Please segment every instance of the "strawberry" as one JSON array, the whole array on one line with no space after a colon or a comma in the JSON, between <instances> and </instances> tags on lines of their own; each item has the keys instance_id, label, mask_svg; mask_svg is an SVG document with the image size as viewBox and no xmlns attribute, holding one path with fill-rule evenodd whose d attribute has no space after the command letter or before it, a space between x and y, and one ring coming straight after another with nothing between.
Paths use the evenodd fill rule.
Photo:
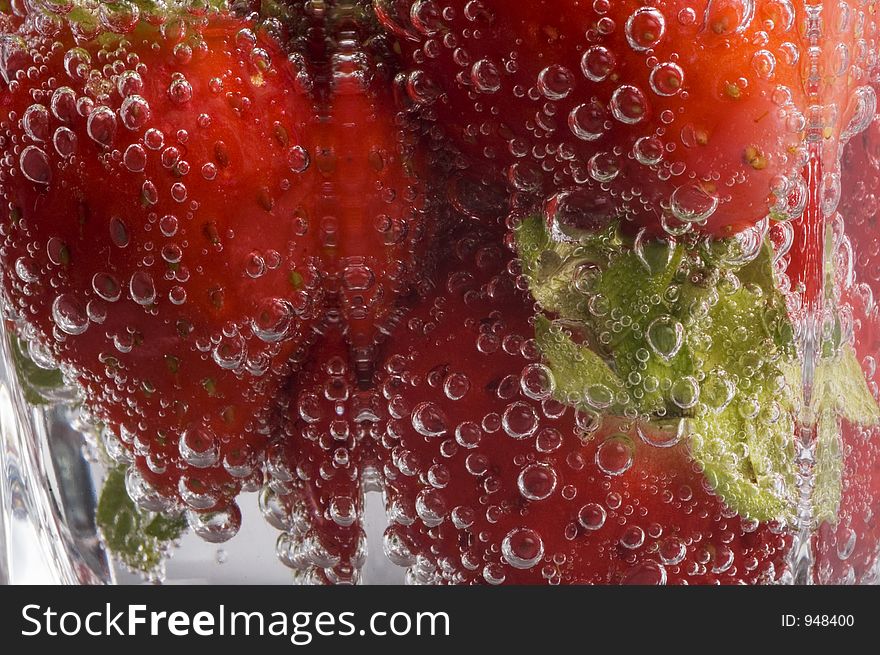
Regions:
<instances>
[{"instance_id":1,"label":"strawberry","mask_svg":"<svg viewBox=\"0 0 880 655\"><path fill-rule=\"evenodd\" d=\"M395 337L379 382L391 418L381 452L391 524L385 535L386 552L395 562L408 566L411 581L458 583L729 583L774 580L782 573L788 539L769 523L741 517L710 491L678 422L649 422L602 413L584 403L574 408L560 393L564 372L542 349L545 318L536 317L522 277L513 275L517 261L499 244L498 236L470 228L450 241L445 261L433 287L423 294Z\"/></svg>"},{"instance_id":2,"label":"strawberry","mask_svg":"<svg viewBox=\"0 0 880 655\"><path fill-rule=\"evenodd\" d=\"M279 439L271 446L267 456L267 486L260 497L263 514L273 526L283 531L277 543L277 553L282 562L294 569L304 582L347 584L358 582L366 555L366 537L363 526L364 490L378 488L373 444L381 439L386 422L382 400L377 388L359 386L344 340L339 332L329 332L313 350L313 355L301 365L289 392L290 403Z\"/></svg>"},{"instance_id":3,"label":"strawberry","mask_svg":"<svg viewBox=\"0 0 880 655\"><path fill-rule=\"evenodd\" d=\"M807 189L799 171L806 161L807 92L801 80L808 56L799 26L807 21L806 8L798 3L691 0L619 0L582 3L574 0L542 0L513 3L500 0L375 0L376 11L402 48L406 71L398 77L403 92L471 161L476 176L503 175L513 190L545 200L548 219L575 228L594 228L620 218L635 230L645 226L656 232L695 229L722 237L754 225L772 213L778 218L797 218L802 212Z\"/></svg>"},{"instance_id":4,"label":"strawberry","mask_svg":"<svg viewBox=\"0 0 880 655\"><path fill-rule=\"evenodd\" d=\"M3 35L0 68L7 86L0 98L2 265L4 302L36 360L61 369L82 390L88 414L104 424L110 453L136 464L129 472L128 489L148 509L190 508L192 524L209 538L228 538L237 529L238 511L230 502L241 487L253 489L262 481L261 461L269 436L277 429L272 417L296 352L307 348L317 329L336 326L360 367L369 370L373 345L397 316L396 298L414 278L419 249L425 245L423 161L413 155L413 138L396 115L386 87L353 36L316 64L288 54L253 20L196 8L137 18L137 11L100 28L84 6L67 19L48 19L38 11L15 33Z\"/></svg>"}]
</instances>

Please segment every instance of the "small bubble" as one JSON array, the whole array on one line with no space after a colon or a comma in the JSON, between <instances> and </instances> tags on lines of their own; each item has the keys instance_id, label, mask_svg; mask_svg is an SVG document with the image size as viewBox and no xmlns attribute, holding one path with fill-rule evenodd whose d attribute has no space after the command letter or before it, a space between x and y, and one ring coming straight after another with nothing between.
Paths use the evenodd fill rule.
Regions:
<instances>
[{"instance_id":1,"label":"small bubble","mask_svg":"<svg viewBox=\"0 0 880 655\"><path fill-rule=\"evenodd\" d=\"M522 496L529 500L536 501L544 500L552 495L557 485L557 475L555 470L549 464L541 463L534 463L524 468L518 476L517 485Z\"/></svg>"},{"instance_id":2,"label":"small bubble","mask_svg":"<svg viewBox=\"0 0 880 655\"><path fill-rule=\"evenodd\" d=\"M47 184L51 181L52 173L47 155L43 150L36 146L31 145L23 149L19 158L19 162L22 173L29 181L39 184Z\"/></svg>"},{"instance_id":3,"label":"small bubble","mask_svg":"<svg viewBox=\"0 0 880 655\"><path fill-rule=\"evenodd\" d=\"M65 333L71 335L79 335L83 333L87 330L89 323L87 312L80 301L70 294L61 294L54 301L52 307L52 316L56 324Z\"/></svg>"},{"instance_id":4,"label":"small bubble","mask_svg":"<svg viewBox=\"0 0 880 655\"><path fill-rule=\"evenodd\" d=\"M628 19L625 26L625 33L630 46L635 50L640 52L648 50L656 46L662 39L666 30L665 18L659 10L653 7L643 7L636 10Z\"/></svg>"},{"instance_id":5,"label":"small bubble","mask_svg":"<svg viewBox=\"0 0 880 655\"><path fill-rule=\"evenodd\" d=\"M616 66L616 59L613 53L603 46L592 46L585 51L581 60L581 69L586 78L594 82L601 82L607 79Z\"/></svg>"},{"instance_id":6,"label":"small bubble","mask_svg":"<svg viewBox=\"0 0 880 655\"><path fill-rule=\"evenodd\" d=\"M295 145L288 150L287 161L289 167L292 172L299 174L304 172L309 168L310 162L310 157L306 149L299 145Z\"/></svg>"},{"instance_id":7,"label":"small bubble","mask_svg":"<svg viewBox=\"0 0 880 655\"><path fill-rule=\"evenodd\" d=\"M632 466L634 457L634 445L631 439L624 434L620 433L607 438L597 449L595 459L597 465L606 475L617 476L622 475Z\"/></svg>"},{"instance_id":8,"label":"small bubble","mask_svg":"<svg viewBox=\"0 0 880 655\"><path fill-rule=\"evenodd\" d=\"M530 528L517 528L510 531L503 539L501 548L504 559L513 567L519 569L529 569L540 561L544 553L544 545L540 534Z\"/></svg>"}]
</instances>

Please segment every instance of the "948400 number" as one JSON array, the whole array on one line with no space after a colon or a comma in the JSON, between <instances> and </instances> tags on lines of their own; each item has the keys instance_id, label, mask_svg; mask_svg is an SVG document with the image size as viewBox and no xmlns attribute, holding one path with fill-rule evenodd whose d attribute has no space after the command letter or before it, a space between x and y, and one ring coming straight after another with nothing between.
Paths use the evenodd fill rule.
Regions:
<instances>
[{"instance_id":1,"label":"948400 number","mask_svg":"<svg viewBox=\"0 0 880 655\"><path fill-rule=\"evenodd\" d=\"M853 627L855 622L855 617L851 614L805 614L801 615L789 614L783 614L781 618L782 627Z\"/></svg>"}]
</instances>

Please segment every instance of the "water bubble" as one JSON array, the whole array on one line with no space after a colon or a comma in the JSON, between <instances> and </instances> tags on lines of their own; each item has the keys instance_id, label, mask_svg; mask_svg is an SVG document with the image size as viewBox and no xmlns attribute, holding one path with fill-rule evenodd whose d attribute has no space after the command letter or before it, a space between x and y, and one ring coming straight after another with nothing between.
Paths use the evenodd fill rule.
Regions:
<instances>
[{"instance_id":1,"label":"water bubble","mask_svg":"<svg viewBox=\"0 0 880 655\"><path fill-rule=\"evenodd\" d=\"M76 152L78 141L76 134L67 127L58 127L53 135L53 144L57 153L63 158L68 158Z\"/></svg>"},{"instance_id":2,"label":"water bubble","mask_svg":"<svg viewBox=\"0 0 880 655\"><path fill-rule=\"evenodd\" d=\"M700 386L698 381L692 376L684 376L675 380L672 385L670 392L670 396L674 404L682 409L690 409L696 405L700 396Z\"/></svg>"},{"instance_id":3,"label":"water bubble","mask_svg":"<svg viewBox=\"0 0 880 655\"><path fill-rule=\"evenodd\" d=\"M27 283L31 283L36 282L39 278L39 272L35 263L27 257L19 257L16 261L14 267L17 276L23 281Z\"/></svg>"},{"instance_id":4,"label":"water bubble","mask_svg":"<svg viewBox=\"0 0 880 655\"><path fill-rule=\"evenodd\" d=\"M52 173L47 155L43 150L36 146L31 145L23 149L19 158L20 167L23 174L29 181L39 184L49 184L52 176Z\"/></svg>"},{"instance_id":5,"label":"water bubble","mask_svg":"<svg viewBox=\"0 0 880 655\"><path fill-rule=\"evenodd\" d=\"M119 112L120 118L124 126L130 130L138 130L144 127L150 118L151 112L148 102L142 97L138 95L130 95L123 100Z\"/></svg>"},{"instance_id":6,"label":"water bubble","mask_svg":"<svg viewBox=\"0 0 880 655\"><path fill-rule=\"evenodd\" d=\"M664 566L652 560L647 560L635 565L626 573L621 581L621 584L630 585L666 585L667 573Z\"/></svg>"},{"instance_id":7,"label":"water bubble","mask_svg":"<svg viewBox=\"0 0 880 655\"><path fill-rule=\"evenodd\" d=\"M604 106L597 101L591 101L591 102L575 106L570 112L568 118L568 124L571 131L576 137L582 140L591 141L598 140L605 132L605 124L608 118Z\"/></svg>"},{"instance_id":8,"label":"water bubble","mask_svg":"<svg viewBox=\"0 0 880 655\"><path fill-rule=\"evenodd\" d=\"M639 548L644 544L645 538L645 532L640 526L630 526L625 528L620 538L620 544L627 549L634 550Z\"/></svg>"},{"instance_id":9,"label":"water bubble","mask_svg":"<svg viewBox=\"0 0 880 655\"><path fill-rule=\"evenodd\" d=\"M194 427L183 432L180 436L178 443L178 448L181 456L188 465L198 468L208 468L213 466L219 461L219 446L217 438L211 430L205 427Z\"/></svg>"},{"instance_id":10,"label":"water bubble","mask_svg":"<svg viewBox=\"0 0 880 655\"><path fill-rule=\"evenodd\" d=\"M556 386L555 379L551 370L547 365L536 363L525 367L520 377L520 386L522 391L526 396L535 400L543 400L552 396Z\"/></svg>"},{"instance_id":11,"label":"water bubble","mask_svg":"<svg viewBox=\"0 0 880 655\"><path fill-rule=\"evenodd\" d=\"M642 91L636 87L631 85L622 85L613 92L610 104L613 116L619 121L626 124L635 124L644 120L648 112L648 103Z\"/></svg>"},{"instance_id":12,"label":"water bubble","mask_svg":"<svg viewBox=\"0 0 880 655\"><path fill-rule=\"evenodd\" d=\"M33 104L26 109L22 117L22 124L25 134L35 141L45 142L49 136L49 112L42 104Z\"/></svg>"},{"instance_id":13,"label":"water bubble","mask_svg":"<svg viewBox=\"0 0 880 655\"><path fill-rule=\"evenodd\" d=\"M240 335L233 337L223 337L212 351L212 358L219 367L228 370L236 370L240 368L244 362L247 355L246 346L244 340Z\"/></svg>"},{"instance_id":14,"label":"water bubble","mask_svg":"<svg viewBox=\"0 0 880 655\"><path fill-rule=\"evenodd\" d=\"M665 62L654 67L650 75L650 86L653 92L661 96L674 96L682 89L684 82L684 73L680 66L672 62Z\"/></svg>"},{"instance_id":15,"label":"water bubble","mask_svg":"<svg viewBox=\"0 0 880 655\"><path fill-rule=\"evenodd\" d=\"M78 47L74 47L65 53L63 64L68 76L75 80L80 80L85 79L91 64L91 56L85 49Z\"/></svg>"},{"instance_id":16,"label":"water bubble","mask_svg":"<svg viewBox=\"0 0 880 655\"><path fill-rule=\"evenodd\" d=\"M156 289L152 278L149 273L142 271L137 271L131 275L129 289L132 299L137 303L144 306L152 304L156 299Z\"/></svg>"},{"instance_id":17,"label":"water bubble","mask_svg":"<svg viewBox=\"0 0 880 655\"><path fill-rule=\"evenodd\" d=\"M646 329L646 338L651 350L665 361L669 361L677 355L682 346L684 338L684 327L678 320L668 315L661 315L653 320Z\"/></svg>"},{"instance_id":18,"label":"water bubble","mask_svg":"<svg viewBox=\"0 0 880 655\"><path fill-rule=\"evenodd\" d=\"M704 29L719 36L723 36L745 31L751 23L755 14L755 0L711 0L705 12L705 18Z\"/></svg>"},{"instance_id":19,"label":"water bubble","mask_svg":"<svg viewBox=\"0 0 880 655\"><path fill-rule=\"evenodd\" d=\"M658 137L641 137L635 143L633 149L633 153L637 161L642 164L648 166L652 166L656 165L662 161L664 154L664 144Z\"/></svg>"},{"instance_id":20,"label":"water bubble","mask_svg":"<svg viewBox=\"0 0 880 655\"><path fill-rule=\"evenodd\" d=\"M656 46L663 38L666 28L665 18L659 10L653 7L643 7L636 10L628 19L625 26L626 37L629 44L633 49L640 52L648 50Z\"/></svg>"},{"instance_id":21,"label":"water bubble","mask_svg":"<svg viewBox=\"0 0 880 655\"><path fill-rule=\"evenodd\" d=\"M514 402L507 406L502 416L502 426L507 434L514 439L524 439L533 435L539 426L538 416L532 406L523 402Z\"/></svg>"},{"instance_id":22,"label":"water bubble","mask_svg":"<svg viewBox=\"0 0 880 655\"><path fill-rule=\"evenodd\" d=\"M172 501L161 494L149 484L135 466L131 466L126 470L125 481L125 485L128 496L141 508L148 511L163 512L168 512L172 506Z\"/></svg>"},{"instance_id":23,"label":"water bubble","mask_svg":"<svg viewBox=\"0 0 880 655\"><path fill-rule=\"evenodd\" d=\"M596 450L595 461L600 470L608 475L615 476L623 475L632 465L634 458L634 444L626 434L618 433L607 438Z\"/></svg>"},{"instance_id":24,"label":"water bubble","mask_svg":"<svg viewBox=\"0 0 880 655\"><path fill-rule=\"evenodd\" d=\"M180 497L190 508L198 510L206 510L214 508L217 503L217 499L208 486L200 479L194 476L186 475L182 475L178 482L178 493Z\"/></svg>"},{"instance_id":25,"label":"water bubble","mask_svg":"<svg viewBox=\"0 0 880 655\"><path fill-rule=\"evenodd\" d=\"M90 112L87 122L87 134L97 143L104 146L108 146L112 143L117 127L117 121L114 113L109 107L103 106L98 106Z\"/></svg>"},{"instance_id":26,"label":"water bubble","mask_svg":"<svg viewBox=\"0 0 880 655\"><path fill-rule=\"evenodd\" d=\"M581 69L586 78L594 82L601 82L608 78L616 64L616 58L612 52L603 46L592 46L585 51L581 60Z\"/></svg>"},{"instance_id":27,"label":"water bubble","mask_svg":"<svg viewBox=\"0 0 880 655\"><path fill-rule=\"evenodd\" d=\"M601 529L604 525L607 517L606 510L600 505L596 503L588 503L581 507L578 513L578 522L583 529L590 531L595 531Z\"/></svg>"},{"instance_id":28,"label":"water bubble","mask_svg":"<svg viewBox=\"0 0 880 655\"><path fill-rule=\"evenodd\" d=\"M760 50L753 55L751 63L753 69L758 76L763 79L770 79L774 76L776 68L776 58L772 53L766 50Z\"/></svg>"},{"instance_id":29,"label":"water bubble","mask_svg":"<svg viewBox=\"0 0 880 655\"><path fill-rule=\"evenodd\" d=\"M590 188L576 187L560 191L549 198L544 205L544 216L551 237L554 241L576 243L585 237L589 237L612 222L616 210L603 195L594 193Z\"/></svg>"},{"instance_id":30,"label":"water bubble","mask_svg":"<svg viewBox=\"0 0 880 655\"><path fill-rule=\"evenodd\" d=\"M569 95L573 89L575 84L574 75L565 67L557 64L553 64L541 70L537 79L537 86L539 90L544 96L550 100L559 100L563 99Z\"/></svg>"},{"instance_id":31,"label":"water bubble","mask_svg":"<svg viewBox=\"0 0 880 655\"><path fill-rule=\"evenodd\" d=\"M77 114L76 105L76 94L74 90L69 87L63 86L55 90L50 101L50 108L54 116L60 121L67 123L73 122Z\"/></svg>"},{"instance_id":32,"label":"water bubble","mask_svg":"<svg viewBox=\"0 0 880 655\"><path fill-rule=\"evenodd\" d=\"M260 339L268 343L278 342L286 338L293 324L294 308L288 301L277 298L271 298L262 301L255 317L251 323L254 334Z\"/></svg>"},{"instance_id":33,"label":"water bubble","mask_svg":"<svg viewBox=\"0 0 880 655\"><path fill-rule=\"evenodd\" d=\"M549 453L559 449L563 442L563 437L561 432L555 428L549 427L545 427L536 435L536 448L538 452L545 453Z\"/></svg>"},{"instance_id":34,"label":"water bubble","mask_svg":"<svg viewBox=\"0 0 880 655\"><path fill-rule=\"evenodd\" d=\"M484 566L482 573L484 579L488 584L495 585L503 584L506 578L503 568L500 564L494 563L489 563Z\"/></svg>"},{"instance_id":35,"label":"water bubble","mask_svg":"<svg viewBox=\"0 0 880 655\"><path fill-rule=\"evenodd\" d=\"M405 533L399 525L393 524L386 529L383 535L383 551L386 557L394 564L398 566L405 567L411 566L415 564L417 560L416 556L412 551L406 538Z\"/></svg>"},{"instance_id":36,"label":"water bubble","mask_svg":"<svg viewBox=\"0 0 880 655\"><path fill-rule=\"evenodd\" d=\"M458 444L465 448L471 449L477 447L482 437L483 433L482 428L477 424L470 421L466 421L457 426L455 432L455 439Z\"/></svg>"},{"instance_id":37,"label":"water bubble","mask_svg":"<svg viewBox=\"0 0 880 655\"><path fill-rule=\"evenodd\" d=\"M613 181L618 175L620 171L618 159L612 154L607 152L600 152L593 155L588 161L587 168L590 177L601 183L607 183Z\"/></svg>"},{"instance_id":38,"label":"water bubble","mask_svg":"<svg viewBox=\"0 0 880 655\"><path fill-rule=\"evenodd\" d=\"M328 510L329 515L332 521L337 525L344 527L349 527L353 525L358 518L357 506L353 499L347 496L335 496L331 501Z\"/></svg>"},{"instance_id":39,"label":"water bubble","mask_svg":"<svg viewBox=\"0 0 880 655\"><path fill-rule=\"evenodd\" d=\"M308 151L300 145L295 145L288 150L287 161L289 167L291 171L298 174L306 171L310 164L310 157Z\"/></svg>"},{"instance_id":40,"label":"water bubble","mask_svg":"<svg viewBox=\"0 0 880 655\"><path fill-rule=\"evenodd\" d=\"M415 505L418 516L427 527L434 527L443 522L446 512L446 504L440 492L434 489L424 489L417 495Z\"/></svg>"},{"instance_id":41,"label":"water bubble","mask_svg":"<svg viewBox=\"0 0 880 655\"><path fill-rule=\"evenodd\" d=\"M195 512L187 509L186 515L188 526L202 539L210 543L220 543L228 541L237 534L241 526L241 512L236 502L231 502L230 505L219 511L207 512Z\"/></svg>"},{"instance_id":42,"label":"water bubble","mask_svg":"<svg viewBox=\"0 0 880 655\"><path fill-rule=\"evenodd\" d=\"M481 59L473 64L471 68L471 80L478 92L489 94L497 92L501 87L501 76L495 64L487 59Z\"/></svg>"},{"instance_id":43,"label":"water bubble","mask_svg":"<svg viewBox=\"0 0 880 655\"><path fill-rule=\"evenodd\" d=\"M451 517L453 524L457 529L462 530L466 529L472 526L476 518L474 510L472 508L464 506L457 506L452 510Z\"/></svg>"},{"instance_id":44,"label":"water bubble","mask_svg":"<svg viewBox=\"0 0 880 655\"><path fill-rule=\"evenodd\" d=\"M514 568L526 570L532 567L540 561L544 553L544 545L540 534L534 530L527 528L517 528L510 531L503 539L501 548L504 559Z\"/></svg>"},{"instance_id":45,"label":"water bubble","mask_svg":"<svg viewBox=\"0 0 880 655\"><path fill-rule=\"evenodd\" d=\"M128 170L132 172L141 172L145 169L147 159L145 149L139 144L131 144L126 149L123 155L123 163Z\"/></svg>"},{"instance_id":46,"label":"water bubble","mask_svg":"<svg viewBox=\"0 0 880 655\"><path fill-rule=\"evenodd\" d=\"M445 415L439 407L431 402L422 402L412 411L411 420L414 429L420 434L427 437L438 437L446 434L448 430L448 421Z\"/></svg>"},{"instance_id":47,"label":"water bubble","mask_svg":"<svg viewBox=\"0 0 880 655\"><path fill-rule=\"evenodd\" d=\"M117 81L117 90L121 97L125 98L131 95L139 94L143 91L144 85L141 76L135 70L127 70L118 76Z\"/></svg>"},{"instance_id":48,"label":"water bubble","mask_svg":"<svg viewBox=\"0 0 880 655\"><path fill-rule=\"evenodd\" d=\"M177 77L173 79L168 89L168 95L171 100L178 104L184 104L188 102L192 99L193 91L191 84L181 75L177 73Z\"/></svg>"},{"instance_id":49,"label":"water bubble","mask_svg":"<svg viewBox=\"0 0 880 655\"><path fill-rule=\"evenodd\" d=\"M410 19L413 25L418 31L427 36L433 35L439 32L443 26L443 21L440 9L434 0L416 0L410 9Z\"/></svg>"},{"instance_id":50,"label":"water bubble","mask_svg":"<svg viewBox=\"0 0 880 655\"><path fill-rule=\"evenodd\" d=\"M467 375L460 373L450 373L444 381L443 389L446 396L452 400L461 400L468 393L471 384Z\"/></svg>"},{"instance_id":51,"label":"water bubble","mask_svg":"<svg viewBox=\"0 0 880 655\"><path fill-rule=\"evenodd\" d=\"M70 294L60 294L54 301L52 307L52 316L54 321L63 332L70 335L79 335L83 333L87 330L89 323L87 312L80 301Z\"/></svg>"},{"instance_id":52,"label":"water bubble","mask_svg":"<svg viewBox=\"0 0 880 655\"><path fill-rule=\"evenodd\" d=\"M655 421L645 424L640 423L637 427L637 433L640 439L647 444L655 447L664 448L672 447L680 443L686 432L686 421L678 420L670 421Z\"/></svg>"},{"instance_id":53,"label":"water bubble","mask_svg":"<svg viewBox=\"0 0 880 655\"><path fill-rule=\"evenodd\" d=\"M687 551L686 546L682 540L675 536L666 538L659 543L658 554L663 564L669 566L673 566L679 564L684 560Z\"/></svg>"},{"instance_id":54,"label":"water bubble","mask_svg":"<svg viewBox=\"0 0 880 655\"><path fill-rule=\"evenodd\" d=\"M517 485L522 496L529 500L538 501L543 500L551 496L557 485L557 474L553 467L545 463L534 463L524 468L520 473L517 480Z\"/></svg>"},{"instance_id":55,"label":"water bubble","mask_svg":"<svg viewBox=\"0 0 880 655\"><path fill-rule=\"evenodd\" d=\"M127 226L121 218L115 216L110 219L109 228L111 240L117 247L124 248L130 243L130 234Z\"/></svg>"}]
</instances>

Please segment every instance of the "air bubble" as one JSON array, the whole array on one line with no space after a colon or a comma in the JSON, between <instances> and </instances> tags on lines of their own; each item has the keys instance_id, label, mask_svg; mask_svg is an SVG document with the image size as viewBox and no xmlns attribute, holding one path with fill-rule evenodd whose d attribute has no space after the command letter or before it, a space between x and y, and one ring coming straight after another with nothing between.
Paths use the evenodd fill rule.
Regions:
<instances>
[{"instance_id":1,"label":"air bubble","mask_svg":"<svg viewBox=\"0 0 880 655\"><path fill-rule=\"evenodd\" d=\"M622 85L616 89L612 95L610 106L614 117L619 121L626 124L635 124L641 122L646 118L648 111L648 104L642 91L636 87L631 85Z\"/></svg>"},{"instance_id":2,"label":"air bubble","mask_svg":"<svg viewBox=\"0 0 880 655\"><path fill-rule=\"evenodd\" d=\"M32 182L39 184L48 184L51 180L52 174L48 158L46 154L43 150L36 146L31 145L23 149L19 158L19 162L22 173L25 177Z\"/></svg>"},{"instance_id":3,"label":"air bubble","mask_svg":"<svg viewBox=\"0 0 880 655\"><path fill-rule=\"evenodd\" d=\"M581 69L585 77L593 82L601 82L607 79L616 65L616 59L613 53L603 46L592 46L584 52L581 61Z\"/></svg>"},{"instance_id":4,"label":"air bubble","mask_svg":"<svg viewBox=\"0 0 880 655\"><path fill-rule=\"evenodd\" d=\"M517 480L517 485L520 492L523 497L529 500L536 501L544 500L550 497L556 489L557 483L557 474L553 467L548 464L542 463L534 463L524 468L520 473Z\"/></svg>"},{"instance_id":5,"label":"air bubble","mask_svg":"<svg viewBox=\"0 0 880 655\"><path fill-rule=\"evenodd\" d=\"M596 450L595 461L600 470L611 476L618 476L623 474L632 466L634 458L634 445L631 439L624 434L620 433L607 438Z\"/></svg>"},{"instance_id":6,"label":"air bubble","mask_svg":"<svg viewBox=\"0 0 880 655\"><path fill-rule=\"evenodd\" d=\"M678 320L668 315L661 315L653 320L646 329L646 338L651 350L665 361L669 361L677 355L682 346L684 338L684 327Z\"/></svg>"},{"instance_id":7,"label":"air bubble","mask_svg":"<svg viewBox=\"0 0 880 655\"><path fill-rule=\"evenodd\" d=\"M478 92L489 94L497 92L501 87L501 76L495 64L486 59L481 59L473 64L471 71L471 80Z\"/></svg>"},{"instance_id":8,"label":"air bubble","mask_svg":"<svg viewBox=\"0 0 880 655\"><path fill-rule=\"evenodd\" d=\"M117 127L116 117L113 111L109 108L105 106L98 106L90 112L87 122L87 134L97 143L104 146L108 146L112 143Z\"/></svg>"},{"instance_id":9,"label":"air bubble","mask_svg":"<svg viewBox=\"0 0 880 655\"><path fill-rule=\"evenodd\" d=\"M540 561L544 553L544 545L540 534L534 530L527 528L517 528L510 531L503 539L501 548L504 559L514 568L523 570L531 568Z\"/></svg>"},{"instance_id":10,"label":"air bubble","mask_svg":"<svg viewBox=\"0 0 880 655\"><path fill-rule=\"evenodd\" d=\"M568 96L574 88L574 75L565 67L557 64L553 64L541 70L537 79L537 85L539 90L544 96L550 100L561 100Z\"/></svg>"},{"instance_id":11,"label":"air bubble","mask_svg":"<svg viewBox=\"0 0 880 655\"><path fill-rule=\"evenodd\" d=\"M205 541L211 543L223 543L234 537L240 529L242 519L240 510L236 502L232 502L221 511L207 512L203 513L187 510L186 515L188 524L195 534Z\"/></svg>"},{"instance_id":12,"label":"air bubble","mask_svg":"<svg viewBox=\"0 0 880 655\"><path fill-rule=\"evenodd\" d=\"M63 332L70 335L79 335L83 333L87 330L89 323L88 316L85 308L80 301L70 294L61 294L54 301L52 307L52 316L54 321Z\"/></svg>"},{"instance_id":13,"label":"air bubble","mask_svg":"<svg viewBox=\"0 0 880 655\"><path fill-rule=\"evenodd\" d=\"M659 10L653 7L642 7L634 12L628 19L625 26L625 31L628 43L635 51L642 52L648 50L656 46L662 39L666 30L665 18Z\"/></svg>"}]
</instances>

